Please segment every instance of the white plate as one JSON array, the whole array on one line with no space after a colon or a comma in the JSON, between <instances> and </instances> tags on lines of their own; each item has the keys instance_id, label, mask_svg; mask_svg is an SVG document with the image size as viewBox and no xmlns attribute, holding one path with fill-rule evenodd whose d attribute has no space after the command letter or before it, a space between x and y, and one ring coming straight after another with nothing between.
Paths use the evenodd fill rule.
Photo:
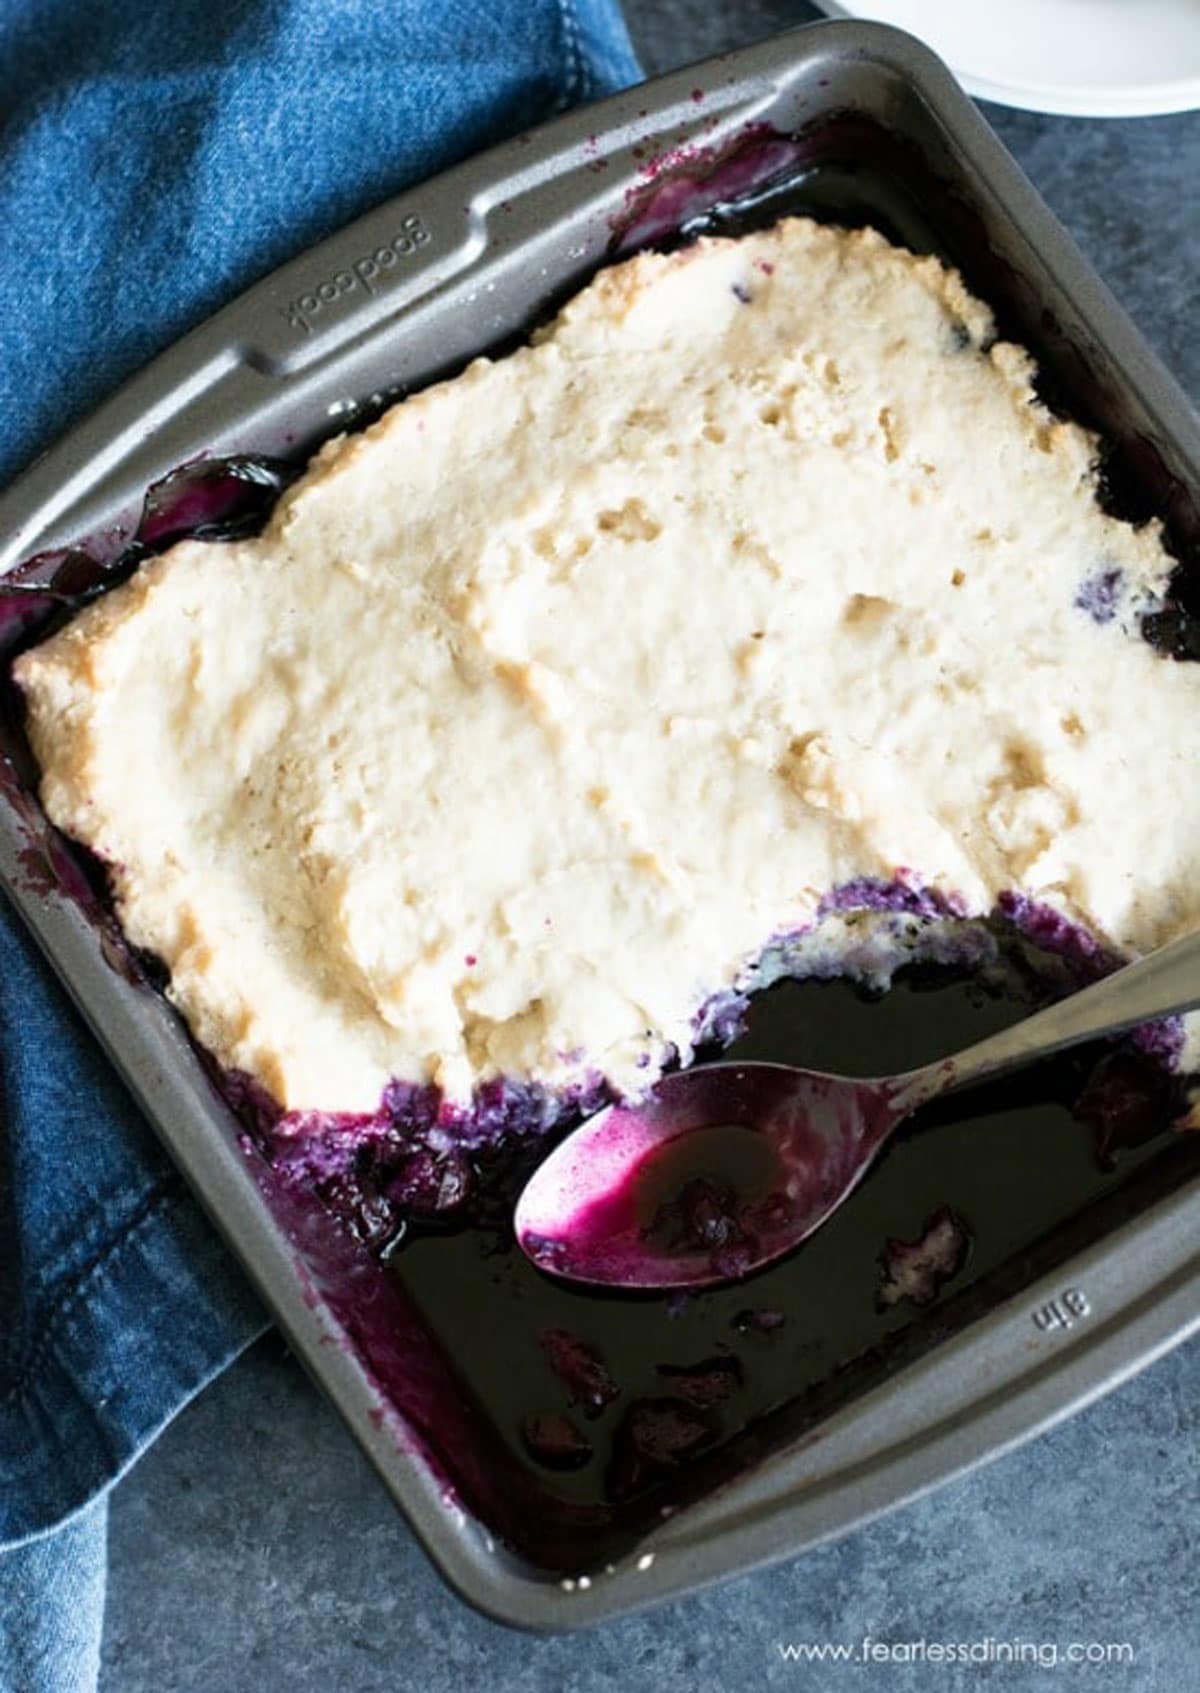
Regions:
<instances>
[{"instance_id":1,"label":"white plate","mask_svg":"<svg viewBox=\"0 0 1200 1693\"><path fill-rule=\"evenodd\" d=\"M1005 0L1002 6L987 0L865 0L848 4L819 0L826 13L888 22L919 37L943 57L971 95L1008 105L1057 114L1093 116L1135 116L1184 111L1200 106L1200 0Z\"/></svg>"}]
</instances>

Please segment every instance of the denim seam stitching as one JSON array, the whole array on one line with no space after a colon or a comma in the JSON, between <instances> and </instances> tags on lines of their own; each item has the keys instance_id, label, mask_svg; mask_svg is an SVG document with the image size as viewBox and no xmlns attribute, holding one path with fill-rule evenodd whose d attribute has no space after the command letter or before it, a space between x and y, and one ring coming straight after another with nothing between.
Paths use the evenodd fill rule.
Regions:
<instances>
[{"instance_id":1,"label":"denim seam stitching","mask_svg":"<svg viewBox=\"0 0 1200 1693\"><path fill-rule=\"evenodd\" d=\"M573 0L558 0L562 31L562 40L567 66L567 79L556 104L556 110L563 111L582 97L585 83L585 67L581 51L579 23Z\"/></svg>"},{"instance_id":2,"label":"denim seam stitching","mask_svg":"<svg viewBox=\"0 0 1200 1693\"><path fill-rule=\"evenodd\" d=\"M0 1406L6 1406L23 1397L36 1370L57 1339L63 1321L78 1303L85 1290L106 1267L121 1246L158 1211L179 1198L178 1178L168 1175L142 1202L122 1227L116 1231L69 1283L53 1304L36 1343L20 1367L17 1377L0 1398Z\"/></svg>"}]
</instances>

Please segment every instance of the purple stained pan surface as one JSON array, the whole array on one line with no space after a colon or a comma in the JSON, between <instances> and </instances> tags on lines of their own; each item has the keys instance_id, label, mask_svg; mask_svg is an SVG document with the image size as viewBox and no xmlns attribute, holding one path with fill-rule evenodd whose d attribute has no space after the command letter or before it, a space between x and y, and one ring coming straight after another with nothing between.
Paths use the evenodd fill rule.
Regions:
<instances>
[{"instance_id":1,"label":"purple stained pan surface","mask_svg":"<svg viewBox=\"0 0 1200 1693\"><path fill-rule=\"evenodd\" d=\"M497 1535L546 1568L569 1570L627 1542L642 1526L790 1441L842 1395L858 1391L980 1308L970 1267L1000 1273L983 1197L958 1199L953 1164L969 1131L927 1112L900 1156L924 1153L918 1182L889 1156L813 1247L733 1288L695 1295L615 1297L557 1285L524 1261L512 1238L511 1205L546 1147L608 1099L599 1078L569 1097L497 1080L480 1089L469 1110L448 1110L434 1089L394 1083L374 1114L287 1117L246 1077L222 1075L219 1082L246 1125L245 1153L319 1300L330 1308L379 1395L379 1415ZM984 929L962 926L959 905L902 871L890 882L857 881L829 893L821 914L867 910L895 920L896 936L925 935L931 981L870 1001L848 984L784 981L762 992L722 992L698 1017L702 1058L732 1051L848 1068L846 1051L787 1047L805 1025L832 1025L874 1039L890 1015L902 1017L906 1057L934 1056L912 1050L908 1016L918 1008L922 1037L946 1015L961 1045L1003 1006L1007 1017L1116 965L1090 937L1050 910L1013 895ZM1004 1162L1055 1158L1099 1205L1140 1158L1151 1159L1179 1102L1169 1071L1127 1042L1116 1050L1068 1055L1045 1071L1031 1099L1019 1080L997 1096L1018 1127ZM659 1228L696 1235L699 1250L735 1262L749 1221L731 1211L717 1166L660 1194ZM9 762L6 785L27 797L30 873L104 912L103 869L42 825L19 769ZM131 953L110 925L111 962L136 978L155 966ZM924 1207L902 1233L888 1223L914 1186ZM1161 1028L1146 1048L1170 1060L1178 1042ZM863 1331L863 1308L890 1326L884 1333ZM813 1338L814 1309L821 1309L825 1339ZM771 941L784 965L791 936ZM769 1199L771 1171L761 1170L759 1189ZM480 1310L496 1309L496 1321L480 1328Z\"/></svg>"},{"instance_id":2,"label":"purple stained pan surface","mask_svg":"<svg viewBox=\"0 0 1200 1693\"><path fill-rule=\"evenodd\" d=\"M246 1127L246 1158L379 1392L452 1489L501 1536L547 1567L564 1569L744 1467L967 1321L1045 1263L1145 1204L1194 1149L1164 1128L1179 1111L1177 1025L1161 1025L1118 1047L1071 1053L977 1101L926 1111L811 1248L738 1287L690 1298L617 1298L558 1287L524 1263L511 1238L511 1202L544 1149L608 1098L598 1077L568 1097L502 1081L486 1084L466 1110L449 1110L433 1089L394 1083L374 1114L287 1119L246 1077L218 1078ZM873 911L924 937L885 1001L846 982L749 976L744 989L719 993L697 1019L702 1059L723 1051L849 1070L868 1052L874 1070L900 1067L888 1054L898 1045L912 1062L968 1040L1117 964L1082 929L1015 893L980 927L962 930L957 905L903 870L887 883L858 881L829 892L821 913ZM182 534L251 533L293 472L291 467L245 457L189 464L152 489L136 542L107 564L80 549L34 559L0 587L0 635L10 652ZM734 149L651 158L612 233L615 252L697 228L716 200L743 201L804 163L808 142L749 125ZM106 914L103 869L63 843L41 821L11 699L2 778L29 818L29 873L91 905L104 927L114 967L160 982L154 962L132 956ZM1200 659L1200 626L1184 594L1142 625L1143 635L1172 659ZM729 1232L720 1190L680 1194L675 1226L710 1236ZM1107 617L1119 593L1101 574L1079 587L1080 614ZM787 965L790 937L772 937L765 957ZM743 211L724 208L710 226L736 230ZM876 957L862 960L864 980L880 977ZM1004 1117L1004 1147L996 1152L995 1116ZM1036 1184L1011 1178L1036 1168Z\"/></svg>"},{"instance_id":3,"label":"purple stained pan surface","mask_svg":"<svg viewBox=\"0 0 1200 1693\"><path fill-rule=\"evenodd\" d=\"M650 156L643 161L639 185L627 192L623 214L614 221L611 251L617 257L650 245L665 245L710 216L714 204L741 204L792 173L806 156L807 144L802 138L781 135L767 123L747 122L733 141L711 146L694 142Z\"/></svg>"}]
</instances>

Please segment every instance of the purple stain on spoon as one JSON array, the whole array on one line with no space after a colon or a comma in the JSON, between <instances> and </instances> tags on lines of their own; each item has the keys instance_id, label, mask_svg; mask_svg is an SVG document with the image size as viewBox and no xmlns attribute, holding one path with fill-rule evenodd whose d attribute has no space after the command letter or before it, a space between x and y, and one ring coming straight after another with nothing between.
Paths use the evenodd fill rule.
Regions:
<instances>
[{"instance_id":1,"label":"purple stain on spoon","mask_svg":"<svg viewBox=\"0 0 1200 1693\"><path fill-rule=\"evenodd\" d=\"M616 1107L578 1130L551 1155L522 1194L515 1221L518 1240L533 1263L559 1277L629 1287L703 1286L736 1279L790 1250L843 1196L895 1118L887 1085L845 1085L821 1076L800 1076L785 1066L712 1064L690 1074L683 1102L660 1090L639 1104Z\"/></svg>"}]
</instances>

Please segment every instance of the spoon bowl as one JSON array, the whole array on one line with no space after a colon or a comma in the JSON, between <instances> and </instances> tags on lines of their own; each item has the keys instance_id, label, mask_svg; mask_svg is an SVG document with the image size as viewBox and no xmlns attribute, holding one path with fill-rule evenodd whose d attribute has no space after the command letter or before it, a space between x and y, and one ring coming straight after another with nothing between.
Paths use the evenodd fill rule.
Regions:
<instances>
[{"instance_id":1,"label":"spoon bowl","mask_svg":"<svg viewBox=\"0 0 1200 1693\"><path fill-rule=\"evenodd\" d=\"M735 1279L786 1254L823 1222L858 1181L904 1108L891 1082L855 1081L772 1063L716 1063L666 1076L639 1104L615 1106L598 1114L560 1144L523 1191L514 1219L518 1242L535 1264L565 1279L630 1288L704 1287Z\"/></svg>"},{"instance_id":2,"label":"spoon bowl","mask_svg":"<svg viewBox=\"0 0 1200 1693\"><path fill-rule=\"evenodd\" d=\"M1184 937L965 1051L897 1076L855 1079L770 1063L716 1063L670 1074L639 1100L610 1106L572 1132L537 1169L519 1199L514 1220L517 1243L538 1268L568 1280L629 1289L701 1288L735 1280L791 1252L824 1223L851 1193L895 1127L927 1100L1000 1076L1071 1045L1200 1006L1200 933Z\"/></svg>"}]
</instances>

